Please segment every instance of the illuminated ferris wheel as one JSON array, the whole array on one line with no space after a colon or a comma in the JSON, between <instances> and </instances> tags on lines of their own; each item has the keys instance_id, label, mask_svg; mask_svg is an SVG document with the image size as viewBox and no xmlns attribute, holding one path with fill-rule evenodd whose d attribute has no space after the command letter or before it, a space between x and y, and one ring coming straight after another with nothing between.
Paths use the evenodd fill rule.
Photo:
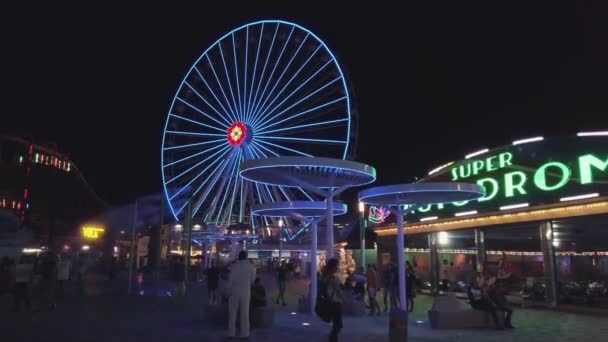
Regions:
<instances>
[{"instance_id":1,"label":"illuminated ferris wheel","mask_svg":"<svg viewBox=\"0 0 608 342\"><path fill-rule=\"evenodd\" d=\"M245 160L286 155L319 157L348 158L351 147L351 105L346 80L332 52L314 33L296 24L277 20L269 20L247 24L227 33L204 51L187 72L178 88L168 113L163 134L161 158L162 175L165 195L175 219L183 218L188 200L191 201L193 220L221 226L249 222L251 204L314 198L300 188L287 188L254 184L243 180L238 173L238 165Z\"/></svg>"}]
</instances>

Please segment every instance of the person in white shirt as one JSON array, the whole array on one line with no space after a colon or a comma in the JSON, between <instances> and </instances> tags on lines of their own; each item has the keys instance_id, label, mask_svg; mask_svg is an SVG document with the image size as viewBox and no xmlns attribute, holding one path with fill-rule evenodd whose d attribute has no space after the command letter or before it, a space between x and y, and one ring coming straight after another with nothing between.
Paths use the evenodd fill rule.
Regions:
<instances>
[{"instance_id":1,"label":"person in white shirt","mask_svg":"<svg viewBox=\"0 0 608 342\"><path fill-rule=\"evenodd\" d=\"M251 287L255 280L256 276L256 269L247 258L247 251L240 251L238 257L238 261L231 266L230 276L228 281L227 288L230 294L229 301L229 317L228 338L236 338L236 315L240 309L240 333L239 337L245 339L249 337L249 309L251 293Z\"/></svg>"}]
</instances>

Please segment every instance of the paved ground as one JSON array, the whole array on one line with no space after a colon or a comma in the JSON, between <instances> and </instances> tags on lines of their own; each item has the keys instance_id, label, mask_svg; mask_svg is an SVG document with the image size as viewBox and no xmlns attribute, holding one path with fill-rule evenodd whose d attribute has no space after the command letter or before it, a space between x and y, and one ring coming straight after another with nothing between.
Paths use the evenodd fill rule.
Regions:
<instances>
[{"instance_id":1,"label":"paved ground","mask_svg":"<svg viewBox=\"0 0 608 342\"><path fill-rule=\"evenodd\" d=\"M85 342L116 341L223 341L226 330L210 325L203 317L204 291L201 286L195 286L186 298L167 297L123 296L124 282L111 283L90 279L82 292L72 286L68 288L68 296L60 302L55 312L23 313L12 314L7 297L0 298L0 342L54 341L81 341ZM414 314L410 318L410 341L602 341L608 336L608 325L604 318L528 309L515 310L514 324L517 328L511 331L477 330L453 331L431 331L426 320L426 314L432 299L426 296L418 296ZM304 292L305 287L303 282L292 281L289 286L290 295L288 307L277 307L276 326L270 330L253 330L251 341L275 342L326 341L329 325L309 316L298 314L294 315L296 298ZM345 328L340 340L347 341L388 341L388 316L375 317L346 317L344 324ZM265 279L271 298L274 293L273 281Z\"/></svg>"}]
</instances>

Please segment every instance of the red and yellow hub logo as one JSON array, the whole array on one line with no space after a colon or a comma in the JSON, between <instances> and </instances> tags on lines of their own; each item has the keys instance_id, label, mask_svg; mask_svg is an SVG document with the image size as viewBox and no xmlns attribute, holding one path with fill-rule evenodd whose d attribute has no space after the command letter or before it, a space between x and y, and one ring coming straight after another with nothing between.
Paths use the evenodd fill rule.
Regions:
<instances>
[{"instance_id":1,"label":"red and yellow hub logo","mask_svg":"<svg viewBox=\"0 0 608 342\"><path fill-rule=\"evenodd\" d=\"M239 122L235 122L228 128L227 135L227 139L231 146L237 146L239 145L245 140L246 136L246 127L243 123Z\"/></svg>"}]
</instances>

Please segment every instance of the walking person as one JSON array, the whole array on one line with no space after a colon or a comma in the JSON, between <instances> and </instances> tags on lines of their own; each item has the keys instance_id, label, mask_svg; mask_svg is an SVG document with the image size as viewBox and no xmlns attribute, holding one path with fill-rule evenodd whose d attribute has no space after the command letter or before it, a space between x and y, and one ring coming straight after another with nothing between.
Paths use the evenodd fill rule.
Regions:
<instances>
[{"instance_id":1,"label":"walking person","mask_svg":"<svg viewBox=\"0 0 608 342\"><path fill-rule=\"evenodd\" d=\"M390 274L391 272L390 280L391 278L390 293L390 297L391 309L399 308L400 301L399 296L399 271L397 266L393 263L391 263L391 269Z\"/></svg>"},{"instance_id":2,"label":"walking person","mask_svg":"<svg viewBox=\"0 0 608 342\"><path fill-rule=\"evenodd\" d=\"M379 305L376 299L378 284L377 274L374 265L369 265L367 269L366 275L367 281L367 290L370 309L370 315L380 314L380 310Z\"/></svg>"},{"instance_id":3,"label":"walking person","mask_svg":"<svg viewBox=\"0 0 608 342\"><path fill-rule=\"evenodd\" d=\"M383 269L382 274L383 297L384 311L385 312L387 312L391 293L393 292L392 287L393 282L392 275L391 265L390 264L386 264Z\"/></svg>"},{"instance_id":4,"label":"walking person","mask_svg":"<svg viewBox=\"0 0 608 342\"><path fill-rule=\"evenodd\" d=\"M408 308L407 308L409 312L413 312L414 306L414 299L416 296L416 278L415 271L409 261L406 261L406 283L407 285L406 290L407 304Z\"/></svg>"},{"instance_id":5,"label":"walking person","mask_svg":"<svg viewBox=\"0 0 608 342\"><path fill-rule=\"evenodd\" d=\"M40 286L42 302L39 310L54 310L56 306L55 297L55 292L57 284L58 268L58 257L52 250L42 255L39 265L40 269L41 282Z\"/></svg>"},{"instance_id":6,"label":"walking person","mask_svg":"<svg viewBox=\"0 0 608 342\"><path fill-rule=\"evenodd\" d=\"M219 269L213 264L207 271L207 278L206 276L207 284L208 296L209 304L213 305L217 304L217 291L219 284Z\"/></svg>"},{"instance_id":7,"label":"walking person","mask_svg":"<svg viewBox=\"0 0 608 342\"><path fill-rule=\"evenodd\" d=\"M276 304L278 305L280 300L281 301L283 306L286 306L285 297L286 286L287 276L288 270L285 261L283 260L277 270L277 278L278 290L279 290L277 299L276 300Z\"/></svg>"},{"instance_id":8,"label":"walking person","mask_svg":"<svg viewBox=\"0 0 608 342\"><path fill-rule=\"evenodd\" d=\"M229 301L229 317L228 338L236 338L236 322L237 312L240 312L240 331L239 338L244 339L249 338L249 309L251 297L251 288L255 281L256 277L256 269L247 258L247 251L240 251L238 255L238 261L232 265L230 275L227 286L230 294Z\"/></svg>"},{"instance_id":9,"label":"walking person","mask_svg":"<svg viewBox=\"0 0 608 342\"><path fill-rule=\"evenodd\" d=\"M343 297L340 278L338 274L338 268L339 264L338 260L331 258L327 263L322 273L322 280L325 287L327 297L330 303L330 308L332 325L332 329L330 333L329 340L331 342L338 342L338 336L343 326L342 313L342 304L344 300Z\"/></svg>"},{"instance_id":10,"label":"walking person","mask_svg":"<svg viewBox=\"0 0 608 342\"><path fill-rule=\"evenodd\" d=\"M33 264L28 264L23 256L17 265L16 264L15 271L14 303L14 311L18 312L21 308L21 303L24 303L27 311L31 310L31 305L30 292L29 288L32 280L33 270Z\"/></svg>"},{"instance_id":11,"label":"walking person","mask_svg":"<svg viewBox=\"0 0 608 342\"><path fill-rule=\"evenodd\" d=\"M4 256L0 263L0 298L5 294L10 294L13 288L13 270L12 263L8 256Z\"/></svg>"},{"instance_id":12,"label":"walking person","mask_svg":"<svg viewBox=\"0 0 608 342\"><path fill-rule=\"evenodd\" d=\"M58 284L59 296L63 298L65 294L66 289L65 288L67 282L70 278L71 264L71 260L67 255L61 258L58 264L58 277L57 275Z\"/></svg>"}]
</instances>

